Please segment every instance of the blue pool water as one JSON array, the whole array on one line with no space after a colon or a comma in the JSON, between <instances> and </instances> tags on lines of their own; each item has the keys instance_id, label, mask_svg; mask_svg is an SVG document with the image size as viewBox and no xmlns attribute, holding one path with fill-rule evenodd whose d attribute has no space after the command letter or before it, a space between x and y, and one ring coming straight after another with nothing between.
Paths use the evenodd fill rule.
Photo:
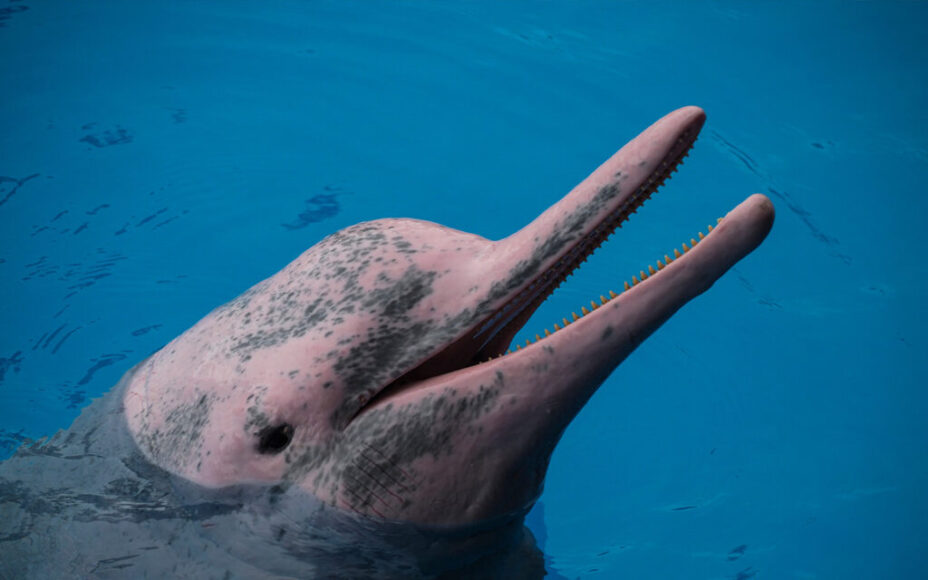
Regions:
<instances>
[{"instance_id":1,"label":"blue pool water","mask_svg":"<svg viewBox=\"0 0 928 580\"><path fill-rule=\"evenodd\" d=\"M9 456L21 441L64 429L91 399L107 391L127 369L219 305L280 268L323 236L349 224L385 216L414 216L497 239L514 231L549 206L646 125L680 105L704 106L709 120L690 158L668 185L541 308L524 330L528 337L625 280L755 191L769 195L778 211L769 240L706 293L682 310L615 372L572 424L553 457L544 494L528 521L544 549L552 578L920 578L928 567L928 393L924 242L928 177L928 4L913 2L746 3L464 2L157 2L0 0L0 457Z\"/></svg>"}]
</instances>

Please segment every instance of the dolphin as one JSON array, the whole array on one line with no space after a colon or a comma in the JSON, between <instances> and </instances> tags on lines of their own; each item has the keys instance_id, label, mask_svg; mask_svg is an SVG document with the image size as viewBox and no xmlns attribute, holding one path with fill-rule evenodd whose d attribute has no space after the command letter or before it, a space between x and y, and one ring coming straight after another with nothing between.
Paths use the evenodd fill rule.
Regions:
<instances>
[{"instance_id":1,"label":"dolphin","mask_svg":"<svg viewBox=\"0 0 928 580\"><path fill-rule=\"evenodd\" d=\"M383 219L354 225L324 238L278 272L217 309L129 371L115 388L84 410L71 427L48 440L26 445L0 467L0 575L14 577L315 577L324 578L541 577L544 573L522 520L540 494L552 452L568 424L607 377L646 337L762 242L773 224L774 206L761 194L751 195L716 224L634 276L623 292L602 296L513 353L509 343L541 303L667 180L687 155L706 119L702 109L690 106L669 113L629 142L569 193L518 232L497 241L415 219Z\"/></svg>"}]
</instances>

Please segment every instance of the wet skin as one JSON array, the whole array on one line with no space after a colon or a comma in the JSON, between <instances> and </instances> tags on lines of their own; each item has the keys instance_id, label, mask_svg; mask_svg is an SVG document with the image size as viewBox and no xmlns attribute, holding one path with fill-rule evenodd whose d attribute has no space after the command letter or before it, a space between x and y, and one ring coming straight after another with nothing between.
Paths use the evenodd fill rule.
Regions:
<instances>
[{"instance_id":1,"label":"wet skin","mask_svg":"<svg viewBox=\"0 0 928 580\"><path fill-rule=\"evenodd\" d=\"M111 392L89 406L68 430L20 450L0 467L0 576L23 577L303 577L428 578L451 573L466 577L540 577L545 573L521 520L540 494L551 453L568 424L615 367L666 320L760 244L772 226L775 210L764 195L749 196L704 237L661 261L623 294L596 302L589 313L515 353L505 354L510 342L538 305L669 177L694 142L706 118L701 109L686 106L663 117L620 150L566 196L518 232L498 242L415 219L387 219L358 224L328 236L274 275L213 312L127 373Z\"/></svg>"},{"instance_id":2,"label":"wet skin","mask_svg":"<svg viewBox=\"0 0 928 580\"><path fill-rule=\"evenodd\" d=\"M763 239L772 224L773 206L761 195L751 196L689 253L583 319L521 351L478 365L479 361L499 355L541 300L655 190L688 151L704 121L702 110L690 106L667 115L631 142L564 198L522 230L497 242L423 221L388 219L359 224L329 236L279 272L213 312L149 359L130 382L125 401L129 426L142 451L157 465L203 486L219 487L246 481L297 486L328 503L372 517L435 524L470 523L526 509L539 494L550 454L567 424L616 365L678 308L702 291Z\"/></svg>"}]
</instances>

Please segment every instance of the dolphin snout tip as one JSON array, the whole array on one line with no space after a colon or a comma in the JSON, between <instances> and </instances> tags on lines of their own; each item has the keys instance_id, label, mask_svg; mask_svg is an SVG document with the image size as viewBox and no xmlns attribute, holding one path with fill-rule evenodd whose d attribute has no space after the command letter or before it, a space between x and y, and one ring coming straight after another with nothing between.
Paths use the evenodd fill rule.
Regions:
<instances>
[{"instance_id":1,"label":"dolphin snout tip","mask_svg":"<svg viewBox=\"0 0 928 580\"><path fill-rule=\"evenodd\" d=\"M695 105L689 105L683 107L679 109L680 112L684 112L688 115L698 118L705 118L706 114L703 108Z\"/></svg>"},{"instance_id":2,"label":"dolphin snout tip","mask_svg":"<svg viewBox=\"0 0 928 580\"><path fill-rule=\"evenodd\" d=\"M762 227L765 232L770 230L773 224L775 217L775 208L773 203L766 195L759 193L753 193L746 201L752 211L758 224Z\"/></svg>"},{"instance_id":3,"label":"dolphin snout tip","mask_svg":"<svg viewBox=\"0 0 928 580\"><path fill-rule=\"evenodd\" d=\"M765 194L755 193L733 208L725 218L725 222L733 225L738 224L737 229L742 233L735 239L741 239L736 244L745 248L745 254L753 250L764 240L771 230L775 216L775 209L773 203Z\"/></svg>"},{"instance_id":4,"label":"dolphin snout tip","mask_svg":"<svg viewBox=\"0 0 928 580\"><path fill-rule=\"evenodd\" d=\"M676 110L676 111L670 114L676 116L685 118L688 124L697 124L701 128L706 119L706 114L703 108L693 105L688 105Z\"/></svg>"}]
</instances>

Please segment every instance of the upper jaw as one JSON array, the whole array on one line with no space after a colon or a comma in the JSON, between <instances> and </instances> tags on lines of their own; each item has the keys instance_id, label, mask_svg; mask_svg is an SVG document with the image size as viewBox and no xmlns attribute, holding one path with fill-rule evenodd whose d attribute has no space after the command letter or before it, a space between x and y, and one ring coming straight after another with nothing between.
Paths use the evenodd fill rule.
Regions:
<instances>
[{"instance_id":1,"label":"upper jaw","mask_svg":"<svg viewBox=\"0 0 928 580\"><path fill-rule=\"evenodd\" d=\"M673 111L656 122L623 147L562 199L521 230L496 244L497 268L510 268L503 287L508 291L505 305L477 327L473 335L481 356L494 356L504 351L513 336L546 297L660 187L676 169L693 145L705 121L705 112L698 107L690 106Z\"/></svg>"},{"instance_id":2,"label":"upper jaw","mask_svg":"<svg viewBox=\"0 0 928 580\"><path fill-rule=\"evenodd\" d=\"M673 111L650 126L616 153L567 195L518 232L492 245L486 256L486 270L493 281L486 290L483 310L491 313L450 343L438 348L434 354L379 391L359 413L382 402L412 383L459 369L503 353L513 337L544 299L664 182L676 168L695 141L705 121L705 114L701 108L690 106Z\"/></svg>"}]
</instances>

